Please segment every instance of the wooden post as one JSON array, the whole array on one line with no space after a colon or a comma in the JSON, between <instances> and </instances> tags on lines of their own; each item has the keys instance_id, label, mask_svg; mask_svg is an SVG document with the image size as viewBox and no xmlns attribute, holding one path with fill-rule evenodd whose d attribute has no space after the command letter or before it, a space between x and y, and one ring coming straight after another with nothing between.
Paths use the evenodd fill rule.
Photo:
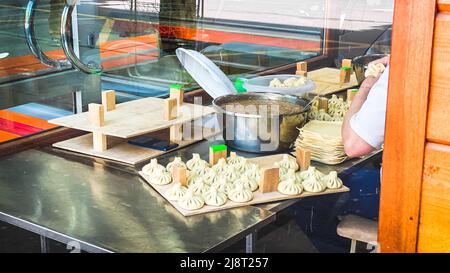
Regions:
<instances>
[{"instance_id":1,"label":"wooden post","mask_svg":"<svg viewBox=\"0 0 450 273\"><path fill-rule=\"evenodd\" d=\"M170 88L170 98L174 98L177 99L177 105L180 106L183 104L184 96L184 90L181 85L171 85Z\"/></svg>"},{"instance_id":2,"label":"wooden post","mask_svg":"<svg viewBox=\"0 0 450 273\"><path fill-rule=\"evenodd\" d=\"M259 187L259 191L262 193L272 192L277 191L278 186L279 182L279 168L265 168L267 169L263 169L261 175L261 179Z\"/></svg>"},{"instance_id":3,"label":"wooden post","mask_svg":"<svg viewBox=\"0 0 450 273\"><path fill-rule=\"evenodd\" d=\"M298 62L297 65L296 75L305 76L306 78L307 74L307 62Z\"/></svg>"},{"instance_id":4,"label":"wooden post","mask_svg":"<svg viewBox=\"0 0 450 273\"><path fill-rule=\"evenodd\" d=\"M354 97L357 93L360 90L356 89L348 89L347 92L347 101L352 101Z\"/></svg>"},{"instance_id":5,"label":"wooden post","mask_svg":"<svg viewBox=\"0 0 450 273\"><path fill-rule=\"evenodd\" d=\"M187 186L188 182L187 177L187 171L186 167L182 166L175 165L172 170L172 178L174 182L178 182L181 183L182 186Z\"/></svg>"},{"instance_id":6,"label":"wooden post","mask_svg":"<svg viewBox=\"0 0 450 273\"><path fill-rule=\"evenodd\" d=\"M343 59L342 61L342 65L340 66L345 67L350 67L351 69L352 65L352 60L350 59Z\"/></svg>"},{"instance_id":7,"label":"wooden post","mask_svg":"<svg viewBox=\"0 0 450 273\"><path fill-rule=\"evenodd\" d=\"M209 161L210 165L214 165L218 162L220 158L222 158L226 159L227 157L227 146L223 144L222 145L218 145L210 146L209 149Z\"/></svg>"},{"instance_id":8,"label":"wooden post","mask_svg":"<svg viewBox=\"0 0 450 273\"><path fill-rule=\"evenodd\" d=\"M344 66L346 67L342 67L340 71L340 82L341 84L350 82L351 71L351 67Z\"/></svg>"},{"instance_id":9,"label":"wooden post","mask_svg":"<svg viewBox=\"0 0 450 273\"><path fill-rule=\"evenodd\" d=\"M173 98L168 98L164 100L164 119L168 121L171 120L176 119L178 115L177 99Z\"/></svg>"},{"instance_id":10,"label":"wooden post","mask_svg":"<svg viewBox=\"0 0 450 273\"><path fill-rule=\"evenodd\" d=\"M107 140L106 135L103 134L99 132L93 132L93 150L101 152L107 150Z\"/></svg>"},{"instance_id":11,"label":"wooden post","mask_svg":"<svg viewBox=\"0 0 450 273\"><path fill-rule=\"evenodd\" d=\"M301 171L307 170L309 168L311 160L311 152L307 150L300 148L296 148L296 155L297 163L299 164L300 170Z\"/></svg>"},{"instance_id":12,"label":"wooden post","mask_svg":"<svg viewBox=\"0 0 450 273\"><path fill-rule=\"evenodd\" d=\"M116 106L116 102L115 91L113 90L109 90L107 91L103 91L102 94L102 104L106 112L114 110Z\"/></svg>"},{"instance_id":13,"label":"wooden post","mask_svg":"<svg viewBox=\"0 0 450 273\"><path fill-rule=\"evenodd\" d=\"M324 109L326 113L327 111L328 113L328 99L326 98L321 97L320 99L319 97L319 110L322 109Z\"/></svg>"},{"instance_id":14,"label":"wooden post","mask_svg":"<svg viewBox=\"0 0 450 273\"><path fill-rule=\"evenodd\" d=\"M170 140L173 141L179 141L183 140L183 132L182 127L183 129L183 124L178 124L170 127Z\"/></svg>"},{"instance_id":15,"label":"wooden post","mask_svg":"<svg viewBox=\"0 0 450 273\"><path fill-rule=\"evenodd\" d=\"M89 120L92 125L99 126L104 126L105 121L104 118L104 109L103 105L99 104L91 103L88 106L89 116Z\"/></svg>"}]
</instances>

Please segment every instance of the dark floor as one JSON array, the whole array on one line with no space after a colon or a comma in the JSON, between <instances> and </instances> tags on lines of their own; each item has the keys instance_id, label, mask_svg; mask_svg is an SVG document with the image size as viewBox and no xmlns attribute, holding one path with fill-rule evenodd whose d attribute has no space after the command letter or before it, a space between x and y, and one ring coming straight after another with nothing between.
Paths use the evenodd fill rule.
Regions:
<instances>
[{"instance_id":1,"label":"dark floor","mask_svg":"<svg viewBox=\"0 0 450 273\"><path fill-rule=\"evenodd\" d=\"M341 176L346 186L350 188L351 192L338 194L305 198L298 201L292 206L277 214L277 220L271 224L258 231L256 247L256 251L262 253L292 252L299 253L309 253L313 252L328 253L344 253L350 250L350 241L337 235L336 230L340 216L348 214L355 214L366 218L377 219L379 202L379 160L376 161L368 163ZM0 253L9 252L15 252L28 253L41 251L40 237L30 232L16 228L4 222L0 222ZM48 251L59 253L72 251L65 245L49 239ZM245 252L245 241L241 240L232 246L222 251L227 252L236 252L241 253ZM368 252L365 244L358 244L357 252Z\"/></svg>"}]
</instances>

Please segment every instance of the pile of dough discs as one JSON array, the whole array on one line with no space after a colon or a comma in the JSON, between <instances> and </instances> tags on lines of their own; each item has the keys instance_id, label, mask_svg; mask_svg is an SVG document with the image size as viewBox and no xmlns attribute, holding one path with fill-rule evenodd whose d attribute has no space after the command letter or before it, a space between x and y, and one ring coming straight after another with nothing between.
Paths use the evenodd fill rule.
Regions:
<instances>
[{"instance_id":1,"label":"pile of dough discs","mask_svg":"<svg viewBox=\"0 0 450 273\"><path fill-rule=\"evenodd\" d=\"M374 64L373 63L369 64L367 69L365 72L365 77L367 77L372 76L377 77L381 74L383 73L386 68L383 63L378 63Z\"/></svg>"},{"instance_id":2,"label":"pile of dough discs","mask_svg":"<svg viewBox=\"0 0 450 273\"><path fill-rule=\"evenodd\" d=\"M323 109L319 109L319 96L314 97L307 117L311 120L330 121L342 121L350 106L351 101L344 101L343 98L339 98L333 93L332 98L328 99L328 110L326 111Z\"/></svg>"},{"instance_id":3,"label":"pile of dough discs","mask_svg":"<svg viewBox=\"0 0 450 273\"><path fill-rule=\"evenodd\" d=\"M306 77L300 77L291 77L283 81L277 78L275 78L269 82L269 87L273 87L280 88L278 87L284 88L288 88L299 87L306 84L308 82L307 81Z\"/></svg>"},{"instance_id":4,"label":"pile of dough discs","mask_svg":"<svg viewBox=\"0 0 450 273\"><path fill-rule=\"evenodd\" d=\"M248 162L246 158L239 156L232 151L227 159L221 158L215 165L210 166L208 162L202 159L199 154L193 154L192 158L184 163L181 159L177 157L165 167L158 164L154 161L144 167L144 169L153 169L156 175L169 173L175 165L184 166L188 169L187 175L188 187L182 186L178 181L174 181L164 194L167 199L171 201L176 201L180 207L186 210L196 210L201 209L204 205L215 206L223 206L230 200L234 202L244 203L252 200L254 196L253 192L259 188L260 172L260 168L255 164ZM166 185L163 183L155 183L152 179L151 182L158 185Z\"/></svg>"},{"instance_id":5,"label":"pile of dough discs","mask_svg":"<svg viewBox=\"0 0 450 273\"><path fill-rule=\"evenodd\" d=\"M301 172L297 172L298 168L294 158L288 159L283 158L283 160L274 164L280 168L280 181L278 185L278 191L283 194L288 195L300 195L303 191L316 193L325 191L327 189L337 189L343 186L342 180L338 178L336 171L332 171L327 175L323 174L314 167L310 167L306 170ZM287 163L287 159L292 162L289 164Z\"/></svg>"}]
</instances>

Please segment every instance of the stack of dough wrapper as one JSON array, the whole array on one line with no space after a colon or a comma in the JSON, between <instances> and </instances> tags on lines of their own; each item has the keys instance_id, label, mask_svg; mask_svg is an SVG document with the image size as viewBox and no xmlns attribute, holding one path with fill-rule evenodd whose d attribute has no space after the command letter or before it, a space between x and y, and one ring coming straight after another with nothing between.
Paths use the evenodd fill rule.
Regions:
<instances>
[{"instance_id":1,"label":"stack of dough wrapper","mask_svg":"<svg viewBox=\"0 0 450 273\"><path fill-rule=\"evenodd\" d=\"M344 151L344 148L342 143L341 130L342 122L336 122L312 120L306 124L303 128L299 129L300 133L295 144L296 149L301 148L311 152L311 159L323 163L333 165L343 162L347 157Z\"/></svg>"}]
</instances>

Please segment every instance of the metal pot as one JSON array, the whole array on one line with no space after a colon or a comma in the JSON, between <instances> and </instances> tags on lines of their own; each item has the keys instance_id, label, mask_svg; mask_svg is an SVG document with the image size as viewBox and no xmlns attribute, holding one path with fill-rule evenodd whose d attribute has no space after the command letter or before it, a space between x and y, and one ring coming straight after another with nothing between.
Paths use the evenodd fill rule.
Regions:
<instances>
[{"instance_id":1,"label":"metal pot","mask_svg":"<svg viewBox=\"0 0 450 273\"><path fill-rule=\"evenodd\" d=\"M309 107L308 100L292 95L285 95L273 93L241 93L221 96L214 99L213 104L217 111L219 120L219 124L223 132L223 137L227 145L236 149L248 152L261 153L284 152L292 148L299 133L298 129L305 124ZM250 113L243 111L235 111L226 105L239 105L239 102L251 100L259 101L259 105L268 105L274 109L271 105L277 105L277 101L281 101L302 106L300 111L284 114L275 111L268 114L263 111L264 107L258 108L263 110Z\"/></svg>"},{"instance_id":2,"label":"metal pot","mask_svg":"<svg viewBox=\"0 0 450 273\"><path fill-rule=\"evenodd\" d=\"M365 72L367 69L369 63L373 61L384 57L388 55L385 54L370 54L372 55L367 55L359 56L353 59L352 64L353 62L353 67L358 83L358 85L361 85L365 78Z\"/></svg>"}]
</instances>

